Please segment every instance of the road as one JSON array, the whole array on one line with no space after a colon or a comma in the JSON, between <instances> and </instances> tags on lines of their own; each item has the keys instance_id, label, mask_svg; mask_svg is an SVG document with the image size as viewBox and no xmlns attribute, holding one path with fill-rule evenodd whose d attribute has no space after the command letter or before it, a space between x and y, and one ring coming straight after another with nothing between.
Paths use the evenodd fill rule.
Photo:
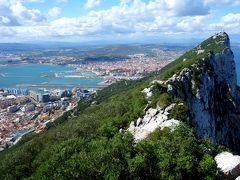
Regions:
<instances>
[{"instance_id":1,"label":"road","mask_svg":"<svg viewBox=\"0 0 240 180\"><path fill-rule=\"evenodd\" d=\"M83 79L87 79L102 78L99 76L85 76L75 75L59 76L50 75L40 76L7 76L3 74L0 74L0 77L3 78L73 78L78 79L78 78Z\"/></svg>"}]
</instances>

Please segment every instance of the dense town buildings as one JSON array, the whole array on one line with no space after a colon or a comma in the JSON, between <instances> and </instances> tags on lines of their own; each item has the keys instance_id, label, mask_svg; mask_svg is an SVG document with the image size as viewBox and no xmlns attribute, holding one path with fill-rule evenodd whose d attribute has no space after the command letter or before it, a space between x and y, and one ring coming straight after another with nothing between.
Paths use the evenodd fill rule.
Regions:
<instances>
[{"instance_id":1,"label":"dense town buildings","mask_svg":"<svg viewBox=\"0 0 240 180\"><path fill-rule=\"evenodd\" d=\"M52 122L62 115L65 112L72 109L77 106L78 101L94 93L87 90L82 90L75 88L71 90L53 90L49 93L40 93L36 91L22 88L12 88L8 89L0 89L0 151L17 143L22 136L30 132L41 133L48 123ZM102 57L101 61L95 61L84 63L84 59L78 59L75 57L60 56L40 57L25 57L21 55L17 55L4 53L0 53L0 58L9 58L14 60L5 61L0 64L3 66L15 64L15 65L24 64L39 63L59 65L66 65L74 67L76 71L75 75L66 75L75 78L83 78L82 72L90 71L95 73L94 77L100 77L104 79L104 83L109 84L122 79L136 79L140 78L145 74L150 72L157 71L181 55L182 51L173 51L167 52L160 49L152 49L158 55L154 57L146 54L137 54L129 55L125 58L121 58L120 60L106 61ZM53 74L50 78L59 78L63 77ZM0 77L5 77L5 74L0 73Z\"/></svg>"},{"instance_id":2,"label":"dense town buildings","mask_svg":"<svg viewBox=\"0 0 240 180\"><path fill-rule=\"evenodd\" d=\"M24 135L30 132L34 131L37 133L43 131L47 124L55 120L59 117L65 112L72 109L77 106L78 101L83 98L91 95L93 92L86 90L75 89L71 90L55 90L48 93L41 94L37 92L33 91L27 91L30 93L26 94L12 93L15 92L19 92L18 89L11 89L11 91L8 89L1 89L0 92L0 151L13 145Z\"/></svg>"}]
</instances>

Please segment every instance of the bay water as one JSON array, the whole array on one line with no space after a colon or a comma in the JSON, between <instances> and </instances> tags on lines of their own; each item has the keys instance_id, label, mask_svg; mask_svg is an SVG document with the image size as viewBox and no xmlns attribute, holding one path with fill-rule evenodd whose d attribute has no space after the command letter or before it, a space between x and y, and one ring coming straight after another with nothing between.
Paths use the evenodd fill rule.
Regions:
<instances>
[{"instance_id":1,"label":"bay water","mask_svg":"<svg viewBox=\"0 0 240 180\"><path fill-rule=\"evenodd\" d=\"M4 66L0 66L0 88L15 88L17 84L39 84L43 83L54 84L82 84L86 85L91 84L97 84L103 81L102 80L101 78L73 78L63 77L65 76L72 75L76 75L76 72L74 68L66 66L55 65L37 64L29 64L27 65L22 65ZM56 76L56 75L61 77L53 77Z\"/></svg>"}]
</instances>

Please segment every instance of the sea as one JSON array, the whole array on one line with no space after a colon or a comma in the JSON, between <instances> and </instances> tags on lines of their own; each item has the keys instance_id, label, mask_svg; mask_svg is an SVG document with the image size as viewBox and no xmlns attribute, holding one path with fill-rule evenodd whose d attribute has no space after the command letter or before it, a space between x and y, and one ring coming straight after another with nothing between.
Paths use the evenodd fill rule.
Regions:
<instances>
[{"instance_id":1,"label":"sea","mask_svg":"<svg viewBox=\"0 0 240 180\"><path fill-rule=\"evenodd\" d=\"M97 84L103 81L103 79L97 77L94 77L94 73L88 72L83 72L81 73L76 71L76 69L71 67L58 65L38 64L27 64L23 65L3 66L0 66L0 88L15 88L20 84L80 84L82 85ZM90 76L90 78L80 78L68 77L70 76L74 76L76 75L81 75ZM6 59L1 58L0 61L5 61ZM54 76L58 76L57 78Z\"/></svg>"}]
</instances>

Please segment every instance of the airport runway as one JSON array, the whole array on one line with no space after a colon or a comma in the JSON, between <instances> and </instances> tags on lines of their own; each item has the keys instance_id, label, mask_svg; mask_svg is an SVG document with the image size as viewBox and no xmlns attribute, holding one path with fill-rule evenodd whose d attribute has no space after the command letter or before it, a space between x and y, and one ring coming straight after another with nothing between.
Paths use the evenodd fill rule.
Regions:
<instances>
[{"instance_id":1,"label":"airport runway","mask_svg":"<svg viewBox=\"0 0 240 180\"><path fill-rule=\"evenodd\" d=\"M65 84L67 85L63 84L18 84L15 86L20 87L26 87L41 88L97 88L99 89L107 87L109 85L103 84L88 84L90 85L86 84Z\"/></svg>"}]
</instances>

